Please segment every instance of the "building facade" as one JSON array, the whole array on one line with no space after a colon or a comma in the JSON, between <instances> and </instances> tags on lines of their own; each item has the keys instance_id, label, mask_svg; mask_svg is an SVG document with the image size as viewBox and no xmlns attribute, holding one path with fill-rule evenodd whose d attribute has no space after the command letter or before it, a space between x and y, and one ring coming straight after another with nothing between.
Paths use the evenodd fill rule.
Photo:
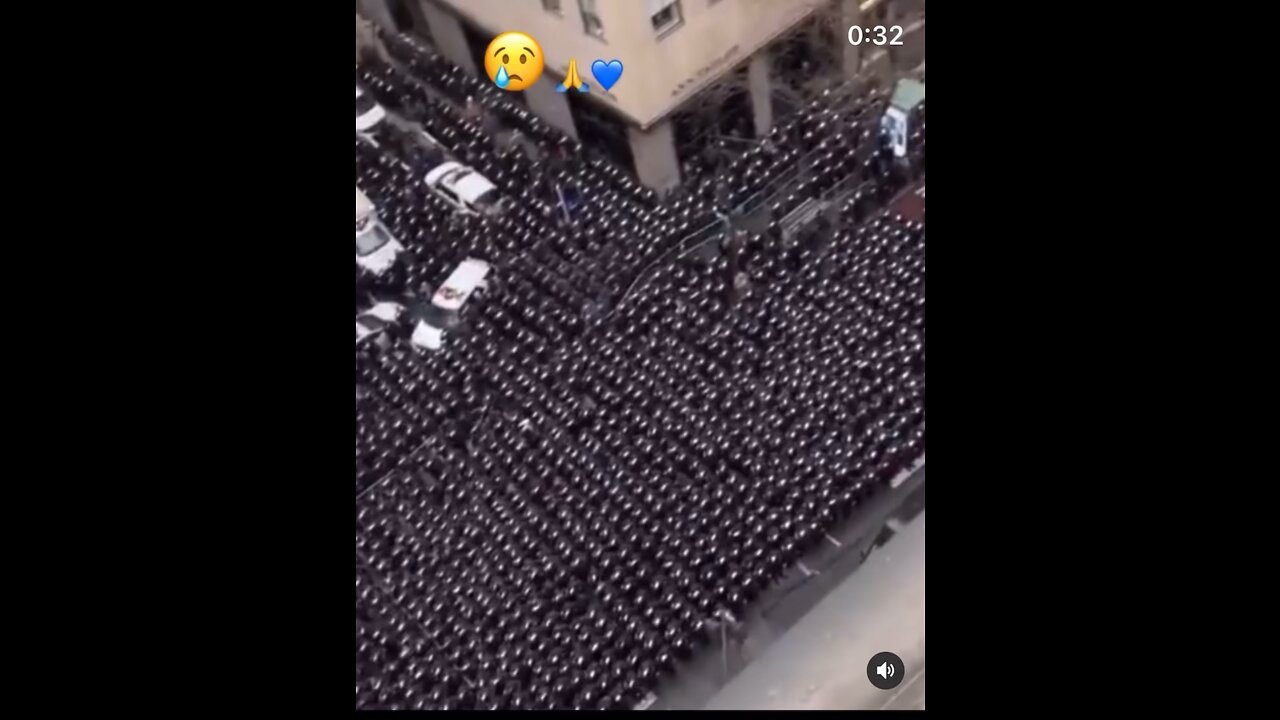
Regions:
<instances>
[{"instance_id":1,"label":"building facade","mask_svg":"<svg viewBox=\"0 0 1280 720\"><path fill-rule=\"evenodd\" d=\"M757 136L770 130L774 113L771 53L781 37L808 23L823 21L840 31L828 34L826 41L841 62L837 72L851 78L870 71L886 77L923 62L923 0L570 0L357 0L357 11L373 21L401 32L415 32L429 39L443 55L471 73L484 74L480 56L492 36L511 29L525 32L537 39L546 54L544 75L521 95L532 111L576 138L613 124L624 147L616 148L643 183L660 191L680 183L680 163L673 117L710 88L729 81L746 87L743 107L749 106L750 127ZM913 25L902 48L853 47L844 38L848 25L868 23ZM621 79L606 93L589 74L592 61L622 61L624 69ZM590 89L587 94L555 92L573 58Z\"/></svg>"}]
</instances>

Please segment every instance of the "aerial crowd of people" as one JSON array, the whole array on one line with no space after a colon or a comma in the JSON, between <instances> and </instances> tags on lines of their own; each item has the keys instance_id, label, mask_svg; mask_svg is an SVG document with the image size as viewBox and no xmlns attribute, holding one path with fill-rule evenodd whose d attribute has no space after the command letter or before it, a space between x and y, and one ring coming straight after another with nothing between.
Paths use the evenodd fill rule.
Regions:
<instances>
[{"instance_id":1,"label":"aerial crowd of people","mask_svg":"<svg viewBox=\"0 0 1280 720\"><path fill-rule=\"evenodd\" d=\"M681 187L662 197L554 128L489 83L469 75L411 37L382 33L390 61L371 54L357 64L357 83L399 120L356 140L356 183L405 250L391 271L375 276L357 267L357 313L380 299L429 296L465 258L480 258L494 268L485 291L470 302L438 351L423 351L401 335L356 346L357 708L630 708L707 641L712 623L739 615L830 530L925 454L925 218L895 213L894 200L923 174L923 106L915 120L911 163L896 162L879 135L884 91L829 92L785 119L729 165L684 178ZM446 159L462 163L492 181L502 199L495 212L464 213L429 190L424 176ZM792 222L807 207L818 208L811 222Z\"/></svg>"}]
</instances>

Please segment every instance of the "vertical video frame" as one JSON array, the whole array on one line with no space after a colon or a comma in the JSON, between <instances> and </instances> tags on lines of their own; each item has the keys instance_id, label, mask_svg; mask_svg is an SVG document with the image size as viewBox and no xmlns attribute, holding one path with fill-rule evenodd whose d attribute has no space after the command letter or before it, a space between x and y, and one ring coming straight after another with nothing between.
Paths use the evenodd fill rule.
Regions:
<instances>
[{"instance_id":1,"label":"vertical video frame","mask_svg":"<svg viewBox=\"0 0 1280 720\"><path fill-rule=\"evenodd\" d=\"M356 0L356 709L924 709L925 203L925 0Z\"/></svg>"}]
</instances>

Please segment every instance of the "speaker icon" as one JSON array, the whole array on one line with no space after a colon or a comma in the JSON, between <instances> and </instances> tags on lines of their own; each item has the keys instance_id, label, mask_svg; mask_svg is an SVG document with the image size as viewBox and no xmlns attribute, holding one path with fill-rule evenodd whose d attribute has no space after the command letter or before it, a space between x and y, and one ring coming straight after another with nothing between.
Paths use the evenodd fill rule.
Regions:
<instances>
[{"instance_id":1,"label":"speaker icon","mask_svg":"<svg viewBox=\"0 0 1280 720\"><path fill-rule=\"evenodd\" d=\"M868 663L866 670L868 679L875 687L886 690L894 688L902 682L905 671L905 666L901 658L892 652L881 652L873 656Z\"/></svg>"}]
</instances>

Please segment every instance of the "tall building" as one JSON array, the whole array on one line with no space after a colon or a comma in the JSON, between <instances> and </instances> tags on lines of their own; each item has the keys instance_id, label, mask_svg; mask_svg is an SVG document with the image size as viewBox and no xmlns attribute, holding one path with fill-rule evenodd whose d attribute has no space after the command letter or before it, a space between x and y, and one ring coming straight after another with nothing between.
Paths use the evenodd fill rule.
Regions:
<instances>
[{"instance_id":1,"label":"tall building","mask_svg":"<svg viewBox=\"0 0 1280 720\"><path fill-rule=\"evenodd\" d=\"M923 63L923 0L357 0L357 12L389 28L426 36L441 53L466 70L483 75L482 54L492 36L511 29L525 32L537 39L546 54L543 78L521 94L531 110L572 136L607 150L620 162L631 165L644 185L663 190L680 183L682 140L694 135L763 135L772 126L782 90L812 81L833 81L869 74L885 78ZM849 26L896 25L905 27L900 46L851 45L846 37ZM596 59L623 62L623 76L610 91L604 91L589 74ZM590 87L589 93L556 93L572 58ZM795 57L797 47L802 55L819 47L827 57Z\"/></svg>"}]
</instances>

